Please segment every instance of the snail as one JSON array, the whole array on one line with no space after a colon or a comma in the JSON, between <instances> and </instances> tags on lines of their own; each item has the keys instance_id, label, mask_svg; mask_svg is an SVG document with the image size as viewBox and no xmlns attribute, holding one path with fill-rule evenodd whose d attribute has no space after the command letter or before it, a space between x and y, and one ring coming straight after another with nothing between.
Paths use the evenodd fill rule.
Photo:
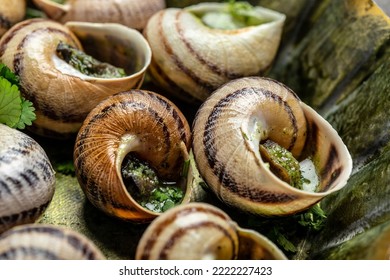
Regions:
<instances>
[{"instance_id":1,"label":"snail","mask_svg":"<svg viewBox=\"0 0 390 280\"><path fill-rule=\"evenodd\" d=\"M171 101L160 95L150 91L134 89L116 94L107 98L96 106L88 115L78 133L74 149L74 164L78 180L87 198L97 207L109 215L125 220L135 222L149 222L164 211L169 205L164 203L169 202L170 206L189 201L196 193L179 181L186 175L182 171L189 157L188 152L191 137L189 124L181 112ZM158 198L166 196L170 198L159 202Z\"/></svg>"},{"instance_id":2,"label":"snail","mask_svg":"<svg viewBox=\"0 0 390 280\"><path fill-rule=\"evenodd\" d=\"M280 43L282 31L286 15L257 6L255 8L239 2L237 3L202 3L181 9L175 8L168 8L158 12L151 17L143 32L151 47L153 54L152 62L149 70L154 82L176 97L188 102L202 103L216 88L235 78L261 74L269 68L276 55ZM243 10L243 15L237 12Z\"/></svg>"},{"instance_id":3,"label":"snail","mask_svg":"<svg viewBox=\"0 0 390 280\"><path fill-rule=\"evenodd\" d=\"M124 0L120 1L112 0L75 0L61 1L65 3L57 3L51 0L33 0L34 4L46 13L49 18L64 23L68 21L107 22L119 23L138 30L143 29L148 19L156 12L165 8L165 0L150 0L146 1L132 0Z\"/></svg>"},{"instance_id":4,"label":"snail","mask_svg":"<svg viewBox=\"0 0 390 280\"><path fill-rule=\"evenodd\" d=\"M69 22L65 25L46 19L32 19L21 22L9 30L0 40L0 60L20 77L21 92L25 98L33 102L37 117L31 130L41 135L61 138L76 134L84 119L91 109L106 97L115 93L133 88L140 87L151 58L151 51L142 34L133 29L114 23L106 24L75 22ZM80 52L83 49L93 57Z\"/></svg>"},{"instance_id":5,"label":"snail","mask_svg":"<svg viewBox=\"0 0 390 280\"><path fill-rule=\"evenodd\" d=\"M26 10L26 1L24 0L13 0L12 6L9 1L10 0L0 0L0 37L12 26L16 23L20 21L22 21L25 16Z\"/></svg>"},{"instance_id":6,"label":"snail","mask_svg":"<svg viewBox=\"0 0 390 280\"><path fill-rule=\"evenodd\" d=\"M256 231L239 227L224 211L210 204L198 202L191 202L191 203L180 205L169 210L157 218L147 227L140 240L137 247L135 259L139 260L146 259L192 260L221 259L229 260L240 259L287 259L283 252L272 242L267 238Z\"/></svg>"},{"instance_id":7,"label":"snail","mask_svg":"<svg viewBox=\"0 0 390 280\"><path fill-rule=\"evenodd\" d=\"M88 239L83 235L73 230L60 226L40 224L27 224L12 228L0 235L0 260L104 260L105 258L99 249L95 246L93 242Z\"/></svg>"},{"instance_id":8,"label":"snail","mask_svg":"<svg viewBox=\"0 0 390 280\"><path fill-rule=\"evenodd\" d=\"M193 128L193 152L200 174L213 192L226 204L246 212L264 216L286 216L303 211L316 203L326 196L341 189L346 184L352 169L352 160L347 148L333 127L314 110L302 102L293 91L281 83L268 78L254 77L247 77L234 80L220 87L201 106L194 121Z\"/></svg>"},{"instance_id":9,"label":"snail","mask_svg":"<svg viewBox=\"0 0 390 280\"><path fill-rule=\"evenodd\" d=\"M5 231L14 226L33 222L39 218L41 214L45 211L51 201L54 194L55 184L55 174L48 157L43 149L34 139L22 132L2 124L0 124L0 222L0 233Z\"/></svg>"}]
</instances>

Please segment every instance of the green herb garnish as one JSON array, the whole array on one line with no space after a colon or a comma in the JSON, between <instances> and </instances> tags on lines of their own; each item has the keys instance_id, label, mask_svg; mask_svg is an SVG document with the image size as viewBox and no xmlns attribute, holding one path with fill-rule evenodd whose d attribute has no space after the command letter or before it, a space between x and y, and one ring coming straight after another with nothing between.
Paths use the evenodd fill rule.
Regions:
<instances>
[{"instance_id":1,"label":"green herb garnish","mask_svg":"<svg viewBox=\"0 0 390 280\"><path fill-rule=\"evenodd\" d=\"M32 103L24 98L21 94L19 90L19 77L12 72L6 65L0 63L0 122L7 125L12 128L24 129L26 125L31 125L34 120L36 119L35 110Z\"/></svg>"},{"instance_id":2,"label":"green herb garnish","mask_svg":"<svg viewBox=\"0 0 390 280\"><path fill-rule=\"evenodd\" d=\"M134 199L142 206L152 211L162 213L180 203L184 195L182 189L174 183L164 182L159 179L155 170L146 162L142 161L134 154L130 153L125 158L122 165L122 178L127 189ZM188 171L189 165L189 161L183 165L183 175Z\"/></svg>"}]
</instances>

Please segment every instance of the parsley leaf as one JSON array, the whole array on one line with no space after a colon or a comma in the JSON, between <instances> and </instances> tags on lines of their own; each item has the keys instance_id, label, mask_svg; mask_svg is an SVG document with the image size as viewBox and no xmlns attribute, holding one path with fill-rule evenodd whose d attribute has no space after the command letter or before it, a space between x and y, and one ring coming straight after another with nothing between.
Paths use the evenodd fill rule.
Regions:
<instances>
[{"instance_id":1,"label":"parsley leaf","mask_svg":"<svg viewBox=\"0 0 390 280\"><path fill-rule=\"evenodd\" d=\"M7 125L12 128L23 129L25 128L25 125L31 125L34 120L36 119L35 110L32 103L22 97L18 87L19 87L19 77L14 74L8 67L3 64L0 64L0 122Z\"/></svg>"}]
</instances>

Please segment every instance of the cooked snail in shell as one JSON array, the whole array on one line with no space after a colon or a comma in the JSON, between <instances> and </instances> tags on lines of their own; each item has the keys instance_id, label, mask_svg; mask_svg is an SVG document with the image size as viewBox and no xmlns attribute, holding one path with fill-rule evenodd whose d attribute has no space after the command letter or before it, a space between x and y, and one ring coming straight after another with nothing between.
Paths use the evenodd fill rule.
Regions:
<instances>
[{"instance_id":1,"label":"cooked snail in shell","mask_svg":"<svg viewBox=\"0 0 390 280\"><path fill-rule=\"evenodd\" d=\"M264 236L255 231L241 228L224 212L220 209L209 204L203 203L190 203L178 206L169 210L154 220L145 231L138 244L136 252L136 259L160 259L181 260L185 259L190 260L223 259L227 260L242 259L286 259L286 257L279 248Z\"/></svg>"},{"instance_id":2,"label":"cooked snail in shell","mask_svg":"<svg viewBox=\"0 0 390 280\"><path fill-rule=\"evenodd\" d=\"M26 0L13 0L11 5L9 0L0 0L0 37L10 28L16 23L23 20L24 17L26 12Z\"/></svg>"},{"instance_id":3,"label":"cooked snail in shell","mask_svg":"<svg viewBox=\"0 0 390 280\"><path fill-rule=\"evenodd\" d=\"M39 218L51 201L54 194L55 184L55 174L48 157L40 145L33 139L22 132L2 124L0 124L0 222L0 233L5 231L14 226L33 222Z\"/></svg>"},{"instance_id":4,"label":"cooked snail in shell","mask_svg":"<svg viewBox=\"0 0 390 280\"><path fill-rule=\"evenodd\" d=\"M58 226L39 224L25 224L27 225L18 226L7 231L0 235L0 260L105 260L104 256L96 246L91 241L81 234L73 230Z\"/></svg>"},{"instance_id":5,"label":"cooked snail in shell","mask_svg":"<svg viewBox=\"0 0 390 280\"><path fill-rule=\"evenodd\" d=\"M351 157L342 140L332 126L310 107L302 102L293 91L282 84L271 79L256 77L247 77L234 80L217 89L202 105L197 114L193 127L193 152L200 174L213 192L228 205L254 214L268 216L293 214L304 210L316 203L326 196L342 188L346 183L351 173L352 167Z\"/></svg>"},{"instance_id":6,"label":"cooked snail in shell","mask_svg":"<svg viewBox=\"0 0 390 280\"><path fill-rule=\"evenodd\" d=\"M49 18L64 23L68 21L74 21L97 22L105 23L106 22L119 23L139 30L143 29L148 19L156 12L165 8L165 0L149 0L145 1L135 0L123 0L119 1L115 0L71 0L63 1L63 4L55 2L51 0L33 0L36 6L43 10Z\"/></svg>"},{"instance_id":7,"label":"cooked snail in shell","mask_svg":"<svg viewBox=\"0 0 390 280\"><path fill-rule=\"evenodd\" d=\"M187 188L185 182L181 183L181 177L186 177L182 170L188 158L188 150L190 146L190 128L185 118L178 108L169 100L153 92L142 90L132 90L116 94L104 100L95 108L90 113L85 120L77 136L74 151L74 163L78 180L88 199L98 208L110 215L126 220L136 222L148 222L170 207L180 203L187 203L193 196L192 188Z\"/></svg>"},{"instance_id":8,"label":"cooked snail in shell","mask_svg":"<svg viewBox=\"0 0 390 280\"><path fill-rule=\"evenodd\" d=\"M76 134L82 122L91 109L106 97L115 93L133 88L138 88L142 84L145 72L150 62L151 52L147 42L139 32L119 24L105 24L74 22L69 22L65 25L46 19L34 19L21 22L9 30L0 40L0 60L20 77L20 89L25 98L33 102L36 112L37 118L34 122L32 130L43 135L57 137L62 137ZM84 54L82 50L86 51L89 55Z\"/></svg>"},{"instance_id":9,"label":"cooked snail in shell","mask_svg":"<svg viewBox=\"0 0 390 280\"><path fill-rule=\"evenodd\" d=\"M270 66L277 52L286 15L260 7L249 7L242 3L202 3L197 5L187 7L183 9L169 8L158 12L151 17L143 32L151 47L153 55L150 71L151 75L156 83L177 97L190 102L194 101L203 102L216 88L233 79L241 77L261 74ZM243 11L242 15L237 11Z\"/></svg>"}]
</instances>

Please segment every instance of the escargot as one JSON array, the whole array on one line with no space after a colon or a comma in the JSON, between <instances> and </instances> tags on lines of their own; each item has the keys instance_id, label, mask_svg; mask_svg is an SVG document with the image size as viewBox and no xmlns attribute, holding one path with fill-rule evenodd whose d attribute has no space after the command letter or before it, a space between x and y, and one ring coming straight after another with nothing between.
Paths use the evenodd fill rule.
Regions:
<instances>
[{"instance_id":1,"label":"escargot","mask_svg":"<svg viewBox=\"0 0 390 280\"><path fill-rule=\"evenodd\" d=\"M211 190L227 205L255 214L267 216L280 216L293 214L304 210L316 203L329 194L341 189L346 184L352 169L352 160L347 148L333 127L313 109L301 101L293 91L281 83L268 78L256 77L247 77L234 80L220 87L202 105L198 112L193 125L193 153L200 173Z\"/></svg>"},{"instance_id":2,"label":"escargot","mask_svg":"<svg viewBox=\"0 0 390 280\"><path fill-rule=\"evenodd\" d=\"M268 238L253 230L240 228L224 211L210 204L198 202L192 202L190 203L181 205L169 210L154 220L147 228L143 234L137 246L135 258L139 260L144 259L196 260L217 259L233 260L236 259L286 259L284 253L272 242Z\"/></svg>"},{"instance_id":3,"label":"escargot","mask_svg":"<svg viewBox=\"0 0 390 280\"><path fill-rule=\"evenodd\" d=\"M55 173L51 165L50 161L42 147L32 138L25 133L2 124L0 124L0 222L0 233L14 226L33 222L39 218L51 201L54 194L55 184Z\"/></svg>"},{"instance_id":4,"label":"escargot","mask_svg":"<svg viewBox=\"0 0 390 280\"><path fill-rule=\"evenodd\" d=\"M184 163L188 158L188 152L191 137L189 124L183 114L171 101L156 93L144 90L131 90L116 94L99 103L90 113L85 120L77 136L74 151L74 163L78 180L89 201L98 208L110 215L125 220L135 222L148 222L170 207L178 203L184 203L190 200L192 195L192 190L180 182ZM159 199L166 197L170 199Z\"/></svg>"},{"instance_id":5,"label":"escargot","mask_svg":"<svg viewBox=\"0 0 390 280\"><path fill-rule=\"evenodd\" d=\"M239 2L234 4L230 3L203 3L187 7L183 9L173 8L165 9L154 14L148 22L143 32L151 47L153 55L150 71L153 81L176 97L189 102L201 103L217 88L230 80L241 77L261 74L270 66L277 52L280 43L282 31L286 15L260 7L252 7Z\"/></svg>"},{"instance_id":6,"label":"escargot","mask_svg":"<svg viewBox=\"0 0 390 280\"><path fill-rule=\"evenodd\" d=\"M65 25L46 19L31 19L19 23L9 30L0 40L0 60L20 77L20 89L25 98L33 102L36 112L37 118L34 122L31 130L44 136L63 137L76 134L88 112L106 97L120 91L137 88L142 84L145 72L150 62L151 52L147 42L139 32L119 24L104 24L77 22L69 22Z\"/></svg>"},{"instance_id":7,"label":"escargot","mask_svg":"<svg viewBox=\"0 0 390 280\"><path fill-rule=\"evenodd\" d=\"M73 230L61 226L38 224L28 224L15 227L3 233L0 237L0 259L3 260L104 260L105 258L101 251L97 248L95 244L83 235Z\"/></svg>"},{"instance_id":8,"label":"escargot","mask_svg":"<svg viewBox=\"0 0 390 280\"><path fill-rule=\"evenodd\" d=\"M148 19L156 12L165 8L165 0L149 0L145 1L133 0L124 0L120 1L112 0L75 0L61 1L64 3L57 3L60 1L44 0L33 0L36 6L45 12L49 18L64 23L68 21L105 22L119 23L139 30L143 29Z\"/></svg>"},{"instance_id":9,"label":"escargot","mask_svg":"<svg viewBox=\"0 0 390 280\"><path fill-rule=\"evenodd\" d=\"M24 0L13 0L12 4L10 4L9 0L0 0L0 37L10 28L16 23L20 21L22 21L25 16L26 10L26 1Z\"/></svg>"}]
</instances>

